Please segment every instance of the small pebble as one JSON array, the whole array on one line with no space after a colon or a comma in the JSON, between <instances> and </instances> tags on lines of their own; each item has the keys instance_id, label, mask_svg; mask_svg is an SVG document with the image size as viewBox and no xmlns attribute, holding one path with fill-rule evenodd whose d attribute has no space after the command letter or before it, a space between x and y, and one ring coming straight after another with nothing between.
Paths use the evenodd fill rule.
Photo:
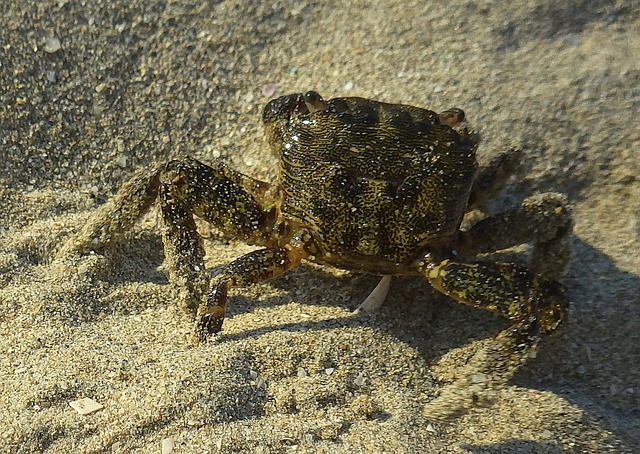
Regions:
<instances>
[{"instance_id":1,"label":"small pebble","mask_svg":"<svg viewBox=\"0 0 640 454\"><path fill-rule=\"evenodd\" d=\"M175 443L172 438L166 438L162 440L162 451L161 449L162 454L168 454L172 452L175 446Z\"/></svg>"},{"instance_id":2,"label":"small pebble","mask_svg":"<svg viewBox=\"0 0 640 454\"><path fill-rule=\"evenodd\" d=\"M364 376L360 373L354 380L354 384L357 386L363 386L366 382L366 380Z\"/></svg>"},{"instance_id":3,"label":"small pebble","mask_svg":"<svg viewBox=\"0 0 640 454\"><path fill-rule=\"evenodd\" d=\"M265 380L261 377L258 377L255 382L256 387L263 389L265 389L267 388L267 384Z\"/></svg>"},{"instance_id":4,"label":"small pebble","mask_svg":"<svg viewBox=\"0 0 640 454\"><path fill-rule=\"evenodd\" d=\"M44 46L44 51L50 54L52 54L60 50L61 46L61 41L56 37L51 36L53 37L50 37L46 38Z\"/></svg>"},{"instance_id":5,"label":"small pebble","mask_svg":"<svg viewBox=\"0 0 640 454\"><path fill-rule=\"evenodd\" d=\"M487 375L483 374L475 374L471 376L471 383L477 384L486 382L490 379L489 378Z\"/></svg>"},{"instance_id":6,"label":"small pebble","mask_svg":"<svg viewBox=\"0 0 640 454\"><path fill-rule=\"evenodd\" d=\"M273 83L268 83L263 86L263 88L262 93L267 97L272 97L275 93L277 89L277 84Z\"/></svg>"}]
</instances>

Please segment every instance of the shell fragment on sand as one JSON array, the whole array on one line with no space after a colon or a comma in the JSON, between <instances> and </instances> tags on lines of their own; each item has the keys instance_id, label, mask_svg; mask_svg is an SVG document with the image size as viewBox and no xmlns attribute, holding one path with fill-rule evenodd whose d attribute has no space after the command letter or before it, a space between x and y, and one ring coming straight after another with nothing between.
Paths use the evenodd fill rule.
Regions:
<instances>
[{"instance_id":1,"label":"shell fragment on sand","mask_svg":"<svg viewBox=\"0 0 640 454\"><path fill-rule=\"evenodd\" d=\"M84 398L69 402L69 405L81 415L87 415L95 412L105 407L103 405L89 398Z\"/></svg>"}]
</instances>

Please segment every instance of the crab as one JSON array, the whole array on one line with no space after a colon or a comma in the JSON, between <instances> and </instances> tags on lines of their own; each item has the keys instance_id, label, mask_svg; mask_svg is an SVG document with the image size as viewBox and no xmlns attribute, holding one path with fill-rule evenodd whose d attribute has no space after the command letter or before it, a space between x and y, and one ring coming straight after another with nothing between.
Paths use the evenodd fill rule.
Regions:
<instances>
[{"instance_id":1,"label":"crab","mask_svg":"<svg viewBox=\"0 0 640 454\"><path fill-rule=\"evenodd\" d=\"M326 99L312 91L271 99L262 114L267 140L280 163L278 183L269 184L234 171L219 160L210 166L188 156L138 172L118 194L93 214L84 228L64 246L63 253L95 250L105 247L135 223L159 199L164 222L163 239L170 284L178 290L178 298L188 310L198 313L197 332L202 339L221 330L227 306L227 293L231 287L246 287L276 277L306 261L382 276L381 282L358 310L372 310L385 298L391 276L415 275L424 277L435 290L461 303L501 314L512 322L501 334L503 345L514 351L536 343L540 335L554 332L566 316L568 302L562 285L557 282L569 261L568 239L573 223L566 197L554 192L531 196L515 206L461 229L463 217L498 194L522 161L522 153L514 149L499 155L483 167L476 162L478 136L461 127L465 113L456 107L439 113L421 108L354 97ZM194 215L204 219L226 236L263 247L233 260L213 281L205 269L203 241L197 231ZM529 242L533 243L531 267L480 259L476 256Z\"/></svg>"}]
</instances>

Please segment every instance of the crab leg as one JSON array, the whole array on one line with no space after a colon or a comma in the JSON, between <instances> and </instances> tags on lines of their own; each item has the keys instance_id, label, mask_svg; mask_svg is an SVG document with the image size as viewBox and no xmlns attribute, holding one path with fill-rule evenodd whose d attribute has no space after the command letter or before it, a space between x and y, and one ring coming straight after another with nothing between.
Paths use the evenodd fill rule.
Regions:
<instances>
[{"instance_id":1,"label":"crab leg","mask_svg":"<svg viewBox=\"0 0 640 454\"><path fill-rule=\"evenodd\" d=\"M156 200L160 184L160 175L163 169L162 165L156 165L138 172L120 189L117 195L98 208L88 220L80 232L69 239L63 246L57 254L58 257L64 257L76 253L82 253L101 248L111 243L132 227L136 221L142 217Z\"/></svg>"},{"instance_id":2,"label":"crab leg","mask_svg":"<svg viewBox=\"0 0 640 454\"><path fill-rule=\"evenodd\" d=\"M471 256L481 253L499 250L533 240L534 244L532 263L534 269L551 277L561 277L571 257L571 238L572 222L571 209L565 196L557 193L543 193L526 198L520 205L477 222L467 232L461 232L455 247L462 256Z\"/></svg>"},{"instance_id":3,"label":"crab leg","mask_svg":"<svg viewBox=\"0 0 640 454\"><path fill-rule=\"evenodd\" d=\"M480 348L468 361L461 376L443 388L439 396L428 404L423 411L431 418L445 420L462 414L486 398L490 399L495 390L503 386L528 359L534 355L540 333L549 334L556 330L566 316L568 303L561 285L538 274L529 269L510 263L478 263L468 264L444 260L439 264L423 265L421 271L436 290L464 304L498 313L515 322L496 336L495 341Z\"/></svg>"},{"instance_id":4,"label":"crab leg","mask_svg":"<svg viewBox=\"0 0 640 454\"><path fill-rule=\"evenodd\" d=\"M437 265L427 265L421 271L436 290L461 303L501 314L508 319L517 322L513 326L518 333L523 336L520 340L526 342L535 342L539 332L550 333L554 331L565 317L568 303L562 285L527 268L510 263L496 263L486 262L469 264L445 260Z\"/></svg>"},{"instance_id":5,"label":"crab leg","mask_svg":"<svg viewBox=\"0 0 640 454\"><path fill-rule=\"evenodd\" d=\"M278 248L267 248L251 252L235 260L227 266L211 289L206 306L199 311L201 317L198 323L198 335L204 339L207 335L219 332L223 323L226 310L228 289L234 287L246 287L278 276L299 264L301 260L309 255L302 245L297 247L289 245Z\"/></svg>"},{"instance_id":6,"label":"crab leg","mask_svg":"<svg viewBox=\"0 0 640 454\"><path fill-rule=\"evenodd\" d=\"M377 285L365 300L353 311L353 315L356 315L362 312L371 312L380 308L387 296L389 291L391 280L391 275L384 275Z\"/></svg>"},{"instance_id":7,"label":"crab leg","mask_svg":"<svg viewBox=\"0 0 640 454\"><path fill-rule=\"evenodd\" d=\"M159 195L164 222L163 239L167 264L171 282L176 291L181 292L178 298L184 308L192 312L201 304L209 287L209 278L204 266L204 250L201 238L197 231L194 216L198 216L212 224L227 236L241 239L252 244L262 244L269 241L270 226L273 222L274 212L266 208L260 200L268 189L268 185L232 171L218 162L213 168L188 157L181 160L169 162L162 174Z\"/></svg>"}]
</instances>

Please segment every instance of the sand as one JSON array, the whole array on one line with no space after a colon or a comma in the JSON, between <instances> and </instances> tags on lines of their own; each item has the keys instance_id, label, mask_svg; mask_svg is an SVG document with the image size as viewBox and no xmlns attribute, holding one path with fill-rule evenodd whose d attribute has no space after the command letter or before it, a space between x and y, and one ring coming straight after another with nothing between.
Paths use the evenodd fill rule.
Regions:
<instances>
[{"instance_id":1,"label":"sand","mask_svg":"<svg viewBox=\"0 0 640 454\"><path fill-rule=\"evenodd\" d=\"M40 453L159 452L191 453L214 452L462 452L477 453L640 452L640 128L640 6L636 0L600 1L430 2L406 1L311 2L173 1L6 1L0 10L0 452ZM471 127L482 132L481 162L512 146L524 149L526 174L513 180L496 204L498 208L540 191L566 192L575 209L574 256L564 280L571 300L570 320L557 335L542 340L537 355L486 404L450 421L436 421L422 410L459 374L469 357L506 325L503 319L434 295L425 281L413 278L395 279L389 298L377 313L352 318L351 313L377 283L376 278L306 264L274 281L233 292L223 334L201 345L192 341L193 320L173 302L162 263L159 214L154 210L110 251L54 260L55 251L138 169L188 153L204 161L220 159L244 173L273 181L276 166L263 141L259 117L263 105L272 97L311 89L332 96L361 96L443 110L453 106L465 109ZM214 271L251 248L208 233L207 265ZM85 416L75 412L69 402L90 397L104 408Z\"/></svg>"}]
</instances>

